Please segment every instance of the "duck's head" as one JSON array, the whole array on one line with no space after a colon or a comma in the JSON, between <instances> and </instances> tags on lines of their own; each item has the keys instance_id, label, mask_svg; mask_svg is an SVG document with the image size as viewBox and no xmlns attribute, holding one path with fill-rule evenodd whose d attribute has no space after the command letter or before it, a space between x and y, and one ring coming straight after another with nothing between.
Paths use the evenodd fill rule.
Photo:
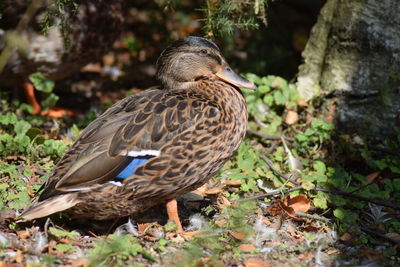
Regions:
<instances>
[{"instance_id":1,"label":"duck's head","mask_svg":"<svg viewBox=\"0 0 400 267\"><path fill-rule=\"evenodd\" d=\"M157 61L157 77L165 89L184 89L192 87L201 79L219 79L225 82L240 88L256 89L255 85L234 72L224 58L216 44L204 38L191 36L176 41L164 50Z\"/></svg>"}]
</instances>

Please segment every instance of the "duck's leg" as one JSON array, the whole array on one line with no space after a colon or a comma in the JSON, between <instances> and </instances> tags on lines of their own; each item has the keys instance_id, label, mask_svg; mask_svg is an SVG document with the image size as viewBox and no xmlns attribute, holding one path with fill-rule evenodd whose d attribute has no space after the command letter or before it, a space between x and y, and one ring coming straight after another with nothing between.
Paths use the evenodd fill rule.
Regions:
<instances>
[{"instance_id":1,"label":"duck's leg","mask_svg":"<svg viewBox=\"0 0 400 267\"><path fill-rule=\"evenodd\" d=\"M34 89L33 85L30 82L26 81L23 84L24 92L28 102L32 107L33 109L33 114L38 114L41 110L41 108L35 96Z\"/></svg>"},{"instance_id":2,"label":"duck's leg","mask_svg":"<svg viewBox=\"0 0 400 267\"><path fill-rule=\"evenodd\" d=\"M45 111L40 111L42 110L35 96L34 88L32 84L28 81L25 81L23 84L24 92L28 102L32 107L33 109L33 114L37 114L39 113L43 116L45 116L53 118L59 118L65 116L65 115L72 116L77 114L77 112L75 111L70 110L57 107L51 107L49 110Z\"/></svg>"},{"instance_id":3,"label":"duck's leg","mask_svg":"<svg viewBox=\"0 0 400 267\"><path fill-rule=\"evenodd\" d=\"M169 220L173 221L177 224L178 228L178 233L183 233L183 229L179 218L176 199L172 199L166 203L167 212L168 214Z\"/></svg>"}]
</instances>

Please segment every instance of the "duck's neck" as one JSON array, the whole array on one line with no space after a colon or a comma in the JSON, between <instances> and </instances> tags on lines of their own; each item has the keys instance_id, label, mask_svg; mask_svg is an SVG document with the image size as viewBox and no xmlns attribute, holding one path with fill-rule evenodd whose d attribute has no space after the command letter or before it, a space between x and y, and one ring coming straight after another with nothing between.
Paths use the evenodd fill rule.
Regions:
<instances>
[{"instance_id":1,"label":"duck's neck","mask_svg":"<svg viewBox=\"0 0 400 267\"><path fill-rule=\"evenodd\" d=\"M247 111L247 107L243 95L239 89L220 80L213 80L205 79L197 82L196 87L196 92L200 93L203 95L217 106L218 106L225 116L224 117L229 120L245 120L247 124L248 115Z\"/></svg>"}]
</instances>

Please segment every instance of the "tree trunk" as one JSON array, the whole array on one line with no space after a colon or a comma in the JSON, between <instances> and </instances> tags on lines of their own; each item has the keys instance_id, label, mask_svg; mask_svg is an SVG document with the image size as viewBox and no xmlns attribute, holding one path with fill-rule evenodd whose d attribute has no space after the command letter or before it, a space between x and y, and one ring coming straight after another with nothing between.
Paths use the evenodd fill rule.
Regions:
<instances>
[{"instance_id":1,"label":"tree trunk","mask_svg":"<svg viewBox=\"0 0 400 267\"><path fill-rule=\"evenodd\" d=\"M349 133L356 133L374 139L381 140L396 134L396 127L400 127L400 0L328 0L321 12L317 22L312 31L311 36L303 53L304 64L300 66L298 78L298 89L303 98L307 100L321 96L325 106L336 105L336 122L339 130Z\"/></svg>"}]
</instances>

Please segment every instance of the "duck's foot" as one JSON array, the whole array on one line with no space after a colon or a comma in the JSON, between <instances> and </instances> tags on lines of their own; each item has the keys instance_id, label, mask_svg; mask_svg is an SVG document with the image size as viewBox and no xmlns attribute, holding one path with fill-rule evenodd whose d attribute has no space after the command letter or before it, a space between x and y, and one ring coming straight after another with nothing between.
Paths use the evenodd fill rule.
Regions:
<instances>
[{"instance_id":1,"label":"duck's foot","mask_svg":"<svg viewBox=\"0 0 400 267\"><path fill-rule=\"evenodd\" d=\"M174 221L177 226L177 234L184 238L185 239L190 239L195 235L201 232L200 230L196 231L184 231L180 221L179 215L178 214L177 203L176 199L175 199L168 201L166 204L167 211L169 220Z\"/></svg>"},{"instance_id":2,"label":"duck's foot","mask_svg":"<svg viewBox=\"0 0 400 267\"><path fill-rule=\"evenodd\" d=\"M41 115L44 116L52 118L60 118L64 116L75 116L80 113L79 112L72 110L62 108L58 107L50 107L50 109L45 111L40 112Z\"/></svg>"},{"instance_id":3,"label":"duck's foot","mask_svg":"<svg viewBox=\"0 0 400 267\"><path fill-rule=\"evenodd\" d=\"M176 199L172 199L166 203L166 207L169 220L170 220L176 223L177 227L177 231L178 233L182 233L184 232L179 218Z\"/></svg>"},{"instance_id":4,"label":"duck's foot","mask_svg":"<svg viewBox=\"0 0 400 267\"><path fill-rule=\"evenodd\" d=\"M52 107L51 106L49 110L42 111L42 109L35 96L34 88L32 84L30 82L26 81L23 83L24 91L25 95L27 99L27 102L32 106L33 110L32 114L39 114L40 112L40 115L52 118L60 118L64 116L75 116L80 113L79 112L72 110L56 107Z\"/></svg>"},{"instance_id":5,"label":"duck's foot","mask_svg":"<svg viewBox=\"0 0 400 267\"><path fill-rule=\"evenodd\" d=\"M30 82L26 81L23 84L24 92L28 103L32 106L33 110L33 114L37 114L40 113L41 109L41 108L35 96L34 89L33 85Z\"/></svg>"}]
</instances>

